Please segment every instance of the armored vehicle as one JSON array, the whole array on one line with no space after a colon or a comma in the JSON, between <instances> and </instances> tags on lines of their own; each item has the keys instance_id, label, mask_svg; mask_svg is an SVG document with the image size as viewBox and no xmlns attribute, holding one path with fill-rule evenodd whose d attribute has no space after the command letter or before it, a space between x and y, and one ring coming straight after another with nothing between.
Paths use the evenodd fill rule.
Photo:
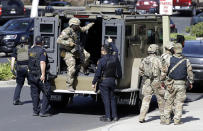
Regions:
<instances>
[{"instance_id":1,"label":"armored vehicle","mask_svg":"<svg viewBox=\"0 0 203 131\"><path fill-rule=\"evenodd\" d=\"M81 22L81 27L91 22L95 23L93 27L87 32L80 34L80 41L84 46L86 50L90 53L91 57L90 56L91 65L96 65L98 60L101 56L101 45L107 43L108 37L111 37L115 43L118 50L118 56L121 63L123 76L117 83L118 83L116 90L117 102L120 104L137 105L140 98L139 95L141 85L140 78L138 74L139 66L141 59L147 55L147 48L149 45L154 43L159 45L162 50L163 41L162 20L162 16L158 15L138 15L128 9L128 6L124 5L112 4L111 5L107 4L96 3L88 6L84 8L77 8L71 7L66 10L50 13L48 13L46 17L39 17L35 19L34 30L34 35L40 35L45 38L45 43L44 47L48 53L50 68L49 73L53 76L52 85L52 95L51 99L62 102L68 102L69 99L78 94L89 95L94 98L98 96L98 93L91 87L94 74L93 68L89 75L84 75L80 73L77 74L77 78L74 83L75 87L75 92L71 92L66 89L66 65L60 55L60 48L56 41L62 30L68 26L68 22L70 18L75 17L79 18Z\"/></svg>"}]
</instances>

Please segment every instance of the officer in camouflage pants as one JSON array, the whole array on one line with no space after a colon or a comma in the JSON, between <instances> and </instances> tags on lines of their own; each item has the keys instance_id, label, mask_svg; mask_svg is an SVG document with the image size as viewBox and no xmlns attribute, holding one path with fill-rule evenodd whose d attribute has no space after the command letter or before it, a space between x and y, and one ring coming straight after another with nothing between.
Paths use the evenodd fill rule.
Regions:
<instances>
[{"instance_id":1,"label":"officer in camouflage pants","mask_svg":"<svg viewBox=\"0 0 203 131\"><path fill-rule=\"evenodd\" d=\"M65 54L64 59L67 66L67 87L69 91L74 91L73 87L74 77L76 69L75 70L76 64L76 59L80 59L81 63L82 68L81 66L82 71L86 74L86 70L89 63L88 60L90 56L90 54L84 49L81 48L79 38L79 34L80 32L84 32L90 29L94 24L95 23L90 23L87 25L83 27L80 27L80 20L77 18L71 18L69 21L69 27L68 27L62 31L61 35L58 37L57 42L59 44L66 50L64 53Z\"/></svg>"},{"instance_id":2,"label":"officer in camouflage pants","mask_svg":"<svg viewBox=\"0 0 203 131\"><path fill-rule=\"evenodd\" d=\"M188 59L184 58L182 55L182 46L180 43L176 43L174 46L174 50L175 54L171 57L167 67L165 71L167 72L161 74L164 75L168 74L168 78L166 79L170 79L172 82L169 83L171 84L166 84L167 89L166 91L165 98L166 100L164 110L165 122L162 124L170 124L170 116L172 109L173 105L174 107L174 125L181 124L181 119L184 101L186 98L186 80L187 78L190 84L190 88L192 88L193 78L192 66L191 65Z\"/></svg>"},{"instance_id":3,"label":"officer in camouflage pants","mask_svg":"<svg viewBox=\"0 0 203 131\"><path fill-rule=\"evenodd\" d=\"M145 117L148 111L150 102L153 94L156 96L159 108L160 114L160 118L162 122L163 118L164 112L163 113L164 105L164 95L165 91L162 87L161 89L160 75L162 67L162 65L160 57L157 56L158 50L158 46L155 44L153 44L148 47L148 52L149 56L143 59L139 68L140 70L140 74L143 78L144 79L144 83L142 89L142 93L144 96L142 102L142 104L139 117L139 122L141 123L145 122Z\"/></svg>"}]
</instances>

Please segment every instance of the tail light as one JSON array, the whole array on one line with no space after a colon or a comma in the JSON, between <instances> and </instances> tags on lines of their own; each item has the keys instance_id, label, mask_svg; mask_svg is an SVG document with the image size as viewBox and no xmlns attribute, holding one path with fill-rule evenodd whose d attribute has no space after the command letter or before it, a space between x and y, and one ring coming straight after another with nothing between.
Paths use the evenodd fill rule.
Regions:
<instances>
[{"instance_id":1,"label":"tail light","mask_svg":"<svg viewBox=\"0 0 203 131\"><path fill-rule=\"evenodd\" d=\"M151 3L153 7L157 7L158 6L157 2L153 1L150 1L150 3Z\"/></svg>"},{"instance_id":2,"label":"tail light","mask_svg":"<svg viewBox=\"0 0 203 131\"><path fill-rule=\"evenodd\" d=\"M188 3L188 6L191 6L192 5L190 0Z\"/></svg>"},{"instance_id":3,"label":"tail light","mask_svg":"<svg viewBox=\"0 0 203 131\"><path fill-rule=\"evenodd\" d=\"M2 15L2 8L0 8L0 15Z\"/></svg>"},{"instance_id":4,"label":"tail light","mask_svg":"<svg viewBox=\"0 0 203 131\"><path fill-rule=\"evenodd\" d=\"M26 12L26 8L24 8L24 15Z\"/></svg>"},{"instance_id":5,"label":"tail light","mask_svg":"<svg viewBox=\"0 0 203 131\"><path fill-rule=\"evenodd\" d=\"M139 0L136 4L136 6L140 6L140 2Z\"/></svg>"}]
</instances>

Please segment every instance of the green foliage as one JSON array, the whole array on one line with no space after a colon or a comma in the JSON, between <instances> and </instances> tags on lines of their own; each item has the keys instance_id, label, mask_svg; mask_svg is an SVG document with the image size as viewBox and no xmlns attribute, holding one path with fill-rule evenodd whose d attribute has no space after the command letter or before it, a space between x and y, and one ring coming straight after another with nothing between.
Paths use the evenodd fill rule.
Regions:
<instances>
[{"instance_id":1,"label":"green foliage","mask_svg":"<svg viewBox=\"0 0 203 131\"><path fill-rule=\"evenodd\" d=\"M203 22L201 22L196 24L192 26L191 26L190 30L190 34L193 35L195 35L197 37L203 37Z\"/></svg>"},{"instance_id":2,"label":"green foliage","mask_svg":"<svg viewBox=\"0 0 203 131\"><path fill-rule=\"evenodd\" d=\"M0 80L8 80L13 78L14 77L11 71L10 63L1 63L0 66Z\"/></svg>"},{"instance_id":3,"label":"green foliage","mask_svg":"<svg viewBox=\"0 0 203 131\"><path fill-rule=\"evenodd\" d=\"M177 35L183 35L185 38L185 40L196 40L196 36L192 35L183 34L179 33L171 33L170 36L171 39L175 40L177 37Z\"/></svg>"},{"instance_id":4,"label":"green foliage","mask_svg":"<svg viewBox=\"0 0 203 131\"><path fill-rule=\"evenodd\" d=\"M190 26L187 26L185 29L186 33L190 33Z\"/></svg>"}]
</instances>

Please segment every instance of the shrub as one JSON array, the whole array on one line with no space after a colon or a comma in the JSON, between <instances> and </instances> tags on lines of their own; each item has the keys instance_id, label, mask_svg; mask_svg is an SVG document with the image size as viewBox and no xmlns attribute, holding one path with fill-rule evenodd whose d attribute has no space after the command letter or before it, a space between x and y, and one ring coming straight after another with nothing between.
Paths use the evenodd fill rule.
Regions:
<instances>
[{"instance_id":1,"label":"shrub","mask_svg":"<svg viewBox=\"0 0 203 131\"><path fill-rule=\"evenodd\" d=\"M191 35L195 35L197 37L203 37L203 22L199 22L201 23L196 24L191 27L190 32Z\"/></svg>"},{"instance_id":2,"label":"shrub","mask_svg":"<svg viewBox=\"0 0 203 131\"><path fill-rule=\"evenodd\" d=\"M192 35L183 34L175 33L171 33L170 36L171 39L174 40L177 38L177 35L183 35L185 38L185 40L196 40L196 36Z\"/></svg>"},{"instance_id":3,"label":"shrub","mask_svg":"<svg viewBox=\"0 0 203 131\"><path fill-rule=\"evenodd\" d=\"M14 77L10 69L11 69L10 64L11 63L1 63L0 66L0 80L8 80L13 78Z\"/></svg>"}]
</instances>

